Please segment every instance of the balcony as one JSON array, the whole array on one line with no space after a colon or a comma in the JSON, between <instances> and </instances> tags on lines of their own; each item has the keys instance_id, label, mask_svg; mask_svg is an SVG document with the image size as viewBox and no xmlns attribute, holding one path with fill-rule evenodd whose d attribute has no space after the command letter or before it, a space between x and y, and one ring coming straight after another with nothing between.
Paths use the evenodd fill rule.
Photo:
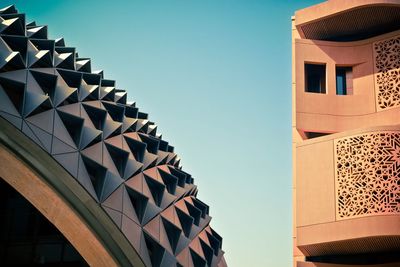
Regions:
<instances>
[{"instance_id":1,"label":"balcony","mask_svg":"<svg viewBox=\"0 0 400 267\"><path fill-rule=\"evenodd\" d=\"M400 124L400 50L399 46L400 38L400 30L385 35L366 40L347 43L331 42L296 39L295 46L296 120L297 129L306 132L317 132L326 133L339 132L377 125L389 125ZM306 68L310 66L324 66L324 77L320 79L320 87L324 90L307 90L307 80L309 79ZM348 68L352 70L351 81L351 93L338 93L338 68Z\"/></svg>"},{"instance_id":2,"label":"balcony","mask_svg":"<svg viewBox=\"0 0 400 267\"><path fill-rule=\"evenodd\" d=\"M325 136L304 141L298 144L296 148L296 178L297 191L296 202L296 215L297 247L307 256L342 255L369 253L381 253L400 250L400 126L385 126L383 127L374 127Z\"/></svg>"}]
</instances>

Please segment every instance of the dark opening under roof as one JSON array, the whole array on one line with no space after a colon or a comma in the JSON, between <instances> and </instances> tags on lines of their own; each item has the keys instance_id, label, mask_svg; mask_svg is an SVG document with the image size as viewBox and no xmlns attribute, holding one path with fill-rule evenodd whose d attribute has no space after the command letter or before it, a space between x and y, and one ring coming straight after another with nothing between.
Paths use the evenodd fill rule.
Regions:
<instances>
[{"instance_id":1,"label":"dark opening under roof","mask_svg":"<svg viewBox=\"0 0 400 267\"><path fill-rule=\"evenodd\" d=\"M386 5L375 5L371 6L363 6L363 7L346 11L314 21L299 26L304 35L304 37L308 39L332 41L337 41L341 42L362 40L400 29L400 6Z\"/></svg>"}]
</instances>

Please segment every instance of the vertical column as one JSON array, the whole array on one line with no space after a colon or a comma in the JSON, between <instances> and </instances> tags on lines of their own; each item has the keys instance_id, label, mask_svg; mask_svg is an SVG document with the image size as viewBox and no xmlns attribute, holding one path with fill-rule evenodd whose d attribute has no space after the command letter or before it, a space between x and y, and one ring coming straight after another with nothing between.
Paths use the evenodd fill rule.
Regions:
<instances>
[{"instance_id":1,"label":"vertical column","mask_svg":"<svg viewBox=\"0 0 400 267\"><path fill-rule=\"evenodd\" d=\"M301 38L295 26L295 18L293 15L292 20L292 172L293 170L292 177L292 206L293 214L292 212L293 220L293 229L292 227L293 235L292 233L293 241L293 266L296 267L297 265L297 261L304 261L304 256L301 252L296 245L296 143L302 140L302 138L296 128L296 78L295 55L295 38Z\"/></svg>"}]
</instances>

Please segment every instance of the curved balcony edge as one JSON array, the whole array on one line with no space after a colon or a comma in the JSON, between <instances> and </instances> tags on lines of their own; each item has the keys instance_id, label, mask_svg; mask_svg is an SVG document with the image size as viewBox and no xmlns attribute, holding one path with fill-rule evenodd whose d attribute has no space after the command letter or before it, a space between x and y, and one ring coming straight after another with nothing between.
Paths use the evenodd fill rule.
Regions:
<instances>
[{"instance_id":1,"label":"curved balcony edge","mask_svg":"<svg viewBox=\"0 0 400 267\"><path fill-rule=\"evenodd\" d=\"M350 264L352 265L344 264L333 264L329 263L309 262L297 262L295 266L298 267L363 267L366 265L356 265ZM371 265L369 264L366 266L373 267L398 267L399 265L399 263L387 263L385 264L375 264Z\"/></svg>"}]
</instances>

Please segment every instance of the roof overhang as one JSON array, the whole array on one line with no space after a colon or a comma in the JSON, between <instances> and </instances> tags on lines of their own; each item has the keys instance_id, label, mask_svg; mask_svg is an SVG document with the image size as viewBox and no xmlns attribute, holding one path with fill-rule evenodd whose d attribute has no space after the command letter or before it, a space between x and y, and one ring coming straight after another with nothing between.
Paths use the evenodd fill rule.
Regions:
<instances>
[{"instance_id":1,"label":"roof overhang","mask_svg":"<svg viewBox=\"0 0 400 267\"><path fill-rule=\"evenodd\" d=\"M336 41L342 42L362 40L400 29L400 0L330 0L320 4L300 10L295 13L295 24L299 33L302 38L317 40Z\"/></svg>"}]
</instances>

